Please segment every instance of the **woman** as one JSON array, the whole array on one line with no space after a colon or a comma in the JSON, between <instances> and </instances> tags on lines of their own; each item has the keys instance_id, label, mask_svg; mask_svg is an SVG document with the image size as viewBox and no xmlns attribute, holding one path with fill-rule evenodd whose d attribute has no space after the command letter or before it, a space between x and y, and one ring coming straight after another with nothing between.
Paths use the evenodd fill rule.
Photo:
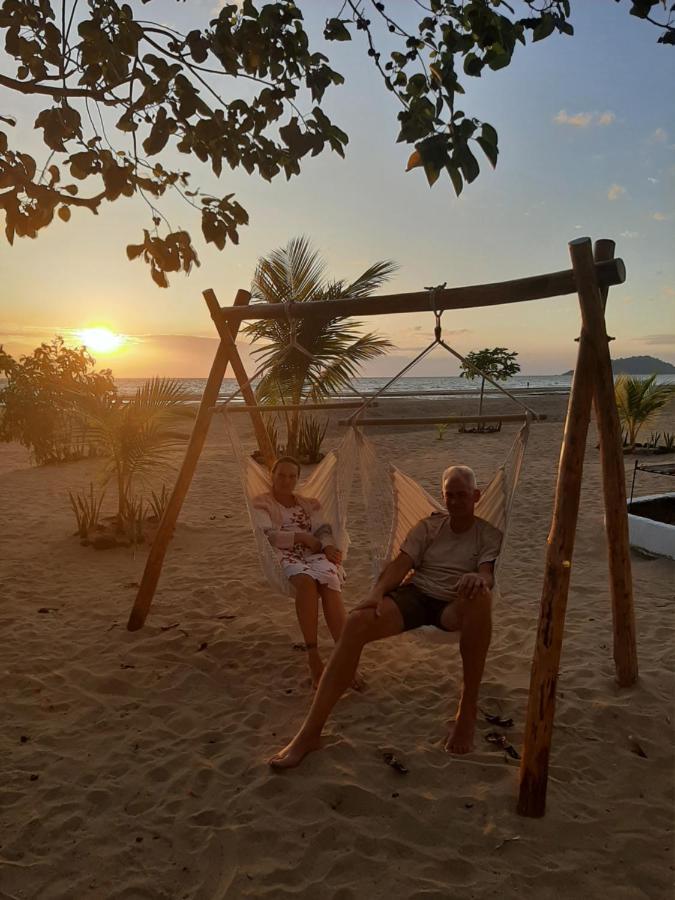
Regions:
<instances>
[{"instance_id":1,"label":"woman","mask_svg":"<svg viewBox=\"0 0 675 900\"><path fill-rule=\"evenodd\" d=\"M282 570L294 589L297 618L303 635L313 686L317 686L323 670L323 664L318 651L318 604L321 597L324 618L336 643L346 620L346 613L342 602L341 589L344 579L341 550L335 545L331 527L323 518L319 501L296 494L295 490L300 473L300 464L292 457L286 456L277 460L272 469L272 490L256 498L254 502L259 525L278 554Z\"/></svg>"}]
</instances>

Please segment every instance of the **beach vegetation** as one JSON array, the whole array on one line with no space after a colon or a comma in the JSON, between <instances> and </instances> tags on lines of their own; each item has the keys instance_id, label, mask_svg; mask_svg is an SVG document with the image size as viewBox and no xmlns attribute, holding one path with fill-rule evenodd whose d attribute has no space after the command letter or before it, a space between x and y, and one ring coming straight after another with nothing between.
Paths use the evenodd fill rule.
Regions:
<instances>
[{"instance_id":1,"label":"beach vegetation","mask_svg":"<svg viewBox=\"0 0 675 900\"><path fill-rule=\"evenodd\" d=\"M0 389L0 441L17 441L28 449L33 460L38 465L63 462L81 458L95 452L94 441L86 428L82 428L77 412L79 402L84 399L92 403L111 404L116 401L117 391L110 369L94 370L95 361L84 347L68 348L61 337L55 337L50 343L43 343L30 354L15 359L0 347L0 372L7 382Z\"/></svg>"},{"instance_id":2,"label":"beach vegetation","mask_svg":"<svg viewBox=\"0 0 675 900\"><path fill-rule=\"evenodd\" d=\"M169 500L170 494L165 484L163 484L160 492L158 493L152 489L150 491L150 495L147 502L150 511L150 515L158 521L161 520Z\"/></svg>"},{"instance_id":3,"label":"beach vegetation","mask_svg":"<svg viewBox=\"0 0 675 900\"><path fill-rule=\"evenodd\" d=\"M675 384L657 384L655 373L648 378L644 378L621 375L615 380L615 398L620 421L626 433L626 446L630 452L635 448L638 436L642 428L652 423L658 413L675 395Z\"/></svg>"},{"instance_id":4,"label":"beach vegetation","mask_svg":"<svg viewBox=\"0 0 675 900\"><path fill-rule=\"evenodd\" d=\"M259 403L298 405L305 401L318 402L349 388L361 365L386 353L392 346L390 341L371 332L364 333L360 322L326 314L302 319L262 319L251 322L242 329L255 343L251 353L266 367L256 386L256 395ZM376 262L353 281L328 279L325 263L306 237L298 237L258 261L251 287L253 302L278 303L309 303L343 297L360 298L370 296L397 270L396 264L389 260ZM285 453L297 456L302 418L298 409L285 412L286 434Z\"/></svg>"},{"instance_id":5,"label":"beach vegetation","mask_svg":"<svg viewBox=\"0 0 675 900\"><path fill-rule=\"evenodd\" d=\"M102 504L105 496L105 489L98 493L94 490L94 485L90 482L88 492L78 493L68 492L70 503L76 519L78 537L87 540L91 532L98 528Z\"/></svg>"},{"instance_id":6,"label":"beach vegetation","mask_svg":"<svg viewBox=\"0 0 675 900\"><path fill-rule=\"evenodd\" d=\"M516 360L518 353L502 347L496 347L470 352L465 356L466 362L461 363L460 376L471 381L480 376L481 380L478 415L482 414L484 398L485 378L482 373L497 381L504 381L520 372L520 365Z\"/></svg>"},{"instance_id":7,"label":"beach vegetation","mask_svg":"<svg viewBox=\"0 0 675 900\"><path fill-rule=\"evenodd\" d=\"M25 137L16 143L11 136L16 120L9 114L0 114L0 207L4 212L6 240L35 236L56 219L67 224L75 213L97 214L104 204L136 196L144 198L149 216L139 241L126 246L128 260L143 259L156 285L166 288L170 272L189 272L199 261L190 231L173 228L160 210L163 196L177 191L199 215L203 240L219 249L239 241L239 229L248 223L248 213L230 191L201 190L195 183L195 168L206 164L218 179L225 169L240 169L268 180L298 176L305 159L329 150L343 156L349 136L328 116L324 99L345 81L306 31L302 11L293 0L225 2L204 21L185 33L165 22L157 2L158 21L149 20L144 1L143 13L115 0L90 0L85 4L37 0L7 1L0 9L0 30L6 61L0 83L9 100L22 94L42 102L23 104L49 155L42 161L31 154ZM457 194L477 178L484 160L494 168L500 152L495 127L458 107L470 79L508 67L519 48L558 35L573 35L570 0L523 0L519 10L504 0L477 0L462 4L434 0L419 5L335 0L325 5L324 41L334 42L336 55L342 43L363 36L375 77L397 99L398 141L410 146L407 170L421 170L431 186L443 176ZM675 28L662 0L630 0L630 14L656 24L662 44L675 44Z\"/></svg>"},{"instance_id":8,"label":"beach vegetation","mask_svg":"<svg viewBox=\"0 0 675 900\"><path fill-rule=\"evenodd\" d=\"M298 457L300 461L310 464L318 463L322 458L321 447L327 431L328 425L328 420L326 417L322 422L318 417L310 415L304 415L301 420L298 442Z\"/></svg>"},{"instance_id":9,"label":"beach vegetation","mask_svg":"<svg viewBox=\"0 0 675 900\"><path fill-rule=\"evenodd\" d=\"M190 397L178 380L165 378L152 378L138 388L132 398L124 401L117 398L82 397L78 408L81 420L90 438L105 461L104 479L112 485L116 493L116 525L119 532L135 532L135 523L142 517L135 491L137 483L168 466L174 451L183 447L190 434L185 429L186 421L195 415L185 402Z\"/></svg>"}]
</instances>

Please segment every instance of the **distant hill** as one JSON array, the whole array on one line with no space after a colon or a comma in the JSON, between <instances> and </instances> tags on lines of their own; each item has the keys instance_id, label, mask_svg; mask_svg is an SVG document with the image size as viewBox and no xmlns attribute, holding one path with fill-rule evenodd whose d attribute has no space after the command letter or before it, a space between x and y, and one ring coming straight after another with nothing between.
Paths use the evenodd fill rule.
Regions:
<instances>
[{"instance_id":1,"label":"distant hill","mask_svg":"<svg viewBox=\"0 0 675 900\"><path fill-rule=\"evenodd\" d=\"M612 366L615 374L639 375L664 374L668 374L675 373L675 366L665 361L649 356L634 356L626 358L621 358L612 360ZM570 370L562 374L571 376L574 370Z\"/></svg>"}]
</instances>

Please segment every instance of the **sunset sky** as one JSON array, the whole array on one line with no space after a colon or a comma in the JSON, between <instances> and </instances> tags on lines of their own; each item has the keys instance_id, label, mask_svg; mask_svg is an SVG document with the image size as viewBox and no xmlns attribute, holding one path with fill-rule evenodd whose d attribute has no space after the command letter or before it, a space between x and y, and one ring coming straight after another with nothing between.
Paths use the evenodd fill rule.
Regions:
<instances>
[{"instance_id":1,"label":"sunset sky","mask_svg":"<svg viewBox=\"0 0 675 900\"><path fill-rule=\"evenodd\" d=\"M613 238L628 270L627 284L609 292L608 323L614 357L649 354L675 363L675 48L657 44L657 29L628 15L629 2L573 2L575 37L556 37L518 50L509 69L468 80L464 110L495 125L500 136L500 158L495 172L486 163L480 178L457 199L446 176L430 190L421 169L404 172L411 147L396 144L397 108L366 55L363 39L347 44L325 44L321 36L324 21L340 4L299 2L316 48L325 51L347 84L327 91L325 109L350 136L346 161L329 152L304 162L299 178L271 183L227 169L219 180L181 155L179 165L199 173L194 183L216 193L234 192L251 217L238 247L228 245L222 253L202 242L197 214L176 198L161 207L173 227L190 229L202 265L189 276L173 275L168 291L156 288L144 263L126 261L125 244L139 242L150 215L140 197L104 205L98 216L76 209L69 223L56 221L35 240L17 239L13 248L0 236L0 342L16 356L58 333L77 344L77 331L102 326L129 337L119 348L97 354L97 362L120 376L206 376L215 347L214 330L200 292L213 287L222 305L231 303L238 288L248 287L257 258L300 234L309 235L335 277L354 278L376 259L394 259L400 267L388 290L410 291L446 281L449 286L504 280L568 267L567 241L582 235ZM524 374L554 374L573 366L579 323L577 300L569 297L484 310L445 313L446 336L461 352L499 345L518 351ZM390 374L431 338L434 320L416 315L365 320L396 343L396 352L363 371L370 375ZM203 24L214 11L215 0L155 0L143 8L143 17L169 22L186 31ZM47 155L32 125L41 102L19 100L0 86L0 113L20 119L10 141L44 161ZM439 355L426 362L416 374L456 374L458 365ZM0 50L0 71L13 75L14 69ZM400 0L389 8L411 6Z\"/></svg>"}]
</instances>

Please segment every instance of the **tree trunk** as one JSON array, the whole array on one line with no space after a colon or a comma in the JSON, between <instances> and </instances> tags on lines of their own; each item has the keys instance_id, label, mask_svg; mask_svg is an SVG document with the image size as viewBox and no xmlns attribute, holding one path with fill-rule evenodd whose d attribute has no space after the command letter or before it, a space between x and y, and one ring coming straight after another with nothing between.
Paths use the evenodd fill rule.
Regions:
<instances>
[{"instance_id":1,"label":"tree trunk","mask_svg":"<svg viewBox=\"0 0 675 900\"><path fill-rule=\"evenodd\" d=\"M126 517L126 512L127 506L124 474L123 470L119 462L116 467L117 471L117 478L118 498L117 529L121 530Z\"/></svg>"},{"instance_id":2,"label":"tree trunk","mask_svg":"<svg viewBox=\"0 0 675 900\"><path fill-rule=\"evenodd\" d=\"M482 378L481 383L481 390L479 404L479 410L478 415L482 415L484 396L484 390L485 380L486 379Z\"/></svg>"}]
</instances>

